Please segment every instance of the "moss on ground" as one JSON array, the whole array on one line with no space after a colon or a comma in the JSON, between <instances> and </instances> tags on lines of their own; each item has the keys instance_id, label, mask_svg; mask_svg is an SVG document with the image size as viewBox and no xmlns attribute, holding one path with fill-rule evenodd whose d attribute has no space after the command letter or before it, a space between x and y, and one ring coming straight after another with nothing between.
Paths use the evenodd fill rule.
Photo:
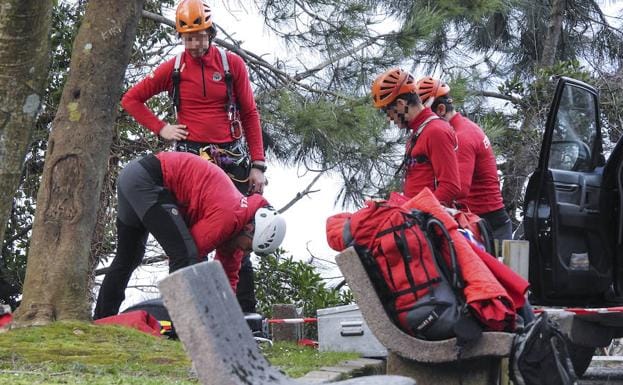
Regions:
<instances>
[{"instance_id":1,"label":"moss on ground","mask_svg":"<svg viewBox=\"0 0 623 385\"><path fill-rule=\"evenodd\" d=\"M142 385L195 385L199 383L190 373L191 364L180 342L151 336L132 329L109 325L96 325L80 322L59 322L46 326L11 330L0 335L0 384L24 385L39 384L53 385L60 384L70 384L109 385L113 384ZM339 353L323 352L289 343L278 343L271 347L264 347L263 352L270 362L280 368L291 377L299 377L310 371L325 366L333 366L342 361L359 357L354 353Z\"/></svg>"},{"instance_id":2,"label":"moss on ground","mask_svg":"<svg viewBox=\"0 0 623 385\"><path fill-rule=\"evenodd\" d=\"M356 353L338 352L320 352L317 350L309 347L299 346L293 343L277 342L270 348L264 348L263 352L266 358L274 365L278 367L284 372L291 377L300 377L311 371L327 366L335 366L341 362L354 359L359 358L360 354Z\"/></svg>"}]
</instances>

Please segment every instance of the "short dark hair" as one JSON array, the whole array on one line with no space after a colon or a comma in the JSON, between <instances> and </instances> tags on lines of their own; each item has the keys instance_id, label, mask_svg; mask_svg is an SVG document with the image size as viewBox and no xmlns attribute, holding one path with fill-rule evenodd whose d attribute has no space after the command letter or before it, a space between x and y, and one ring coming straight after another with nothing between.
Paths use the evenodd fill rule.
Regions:
<instances>
[{"instance_id":1,"label":"short dark hair","mask_svg":"<svg viewBox=\"0 0 623 385\"><path fill-rule=\"evenodd\" d=\"M447 112L451 112L454 111L454 107L452 98L447 95L443 95L445 96L436 97L431 106L431 108L435 113L437 109L437 108L440 104L444 104Z\"/></svg>"},{"instance_id":2,"label":"short dark hair","mask_svg":"<svg viewBox=\"0 0 623 385\"><path fill-rule=\"evenodd\" d=\"M410 92L408 93L404 93L397 96L396 99L401 99L405 100L406 103L410 105L419 105L423 104L418 94L413 92L414 93Z\"/></svg>"}]
</instances>

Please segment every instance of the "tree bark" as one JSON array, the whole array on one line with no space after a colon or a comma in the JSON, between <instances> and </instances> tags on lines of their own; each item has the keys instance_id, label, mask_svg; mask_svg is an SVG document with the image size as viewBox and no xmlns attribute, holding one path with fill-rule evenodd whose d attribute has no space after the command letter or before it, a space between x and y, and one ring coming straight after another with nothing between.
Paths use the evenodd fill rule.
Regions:
<instances>
[{"instance_id":1,"label":"tree bark","mask_svg":"<svg viewBox=\"0 0 623 385\"><path fill-rule=\"evenodd\" d=\"M504 172L505 178L502 193L506 208L511 218L515 219L519 205L523 203L523 191L526 179L537 163L539 154L538 148L533 145L532 135L539 121L539 109L528 105L524 110L524 118L520 130L521 140L517 143L515 153L504 165ZM566 0L554 0L550 12L550 18L546 35L542 47L542 52L537 56L541 59L535 65L535 70L553 66L557 60L557 56L566 4Z\"/></svg>"},{"instance_id":2,"label":"tree bark","mask_svg":"<svg viewBox=\"0 0 623 385\"><path fill-rule=\"evenodd\" d=\"M18 187L23 164L35 125L36 117L40 107L48 69L49 34L52 5L52 0L12 0L3 2L0 6L0 91L0 163L0 247L3 243L6 224L12 208L13 198Z\"/></svg>"},{"instance_id":3,"label":"tree bark","mask_svg":"<svg viewBox=\"0 0 623 385\"><path fill-rule=\"evenodd\" d=\"M541 59L538 67L546 67L554 65L557 57L557 48L559 43L562 30L563 16L565 9L566 0L554 0L552 3L552 7L549 20L547 34L544 41L542 55L540 55Z\"/></svg>"},{"instance_id":4,"label":"tree bark","mask_svg":"<svg viewBox=\"0 0 623 385\"><path fill-rule=\"evenodd\" d=\"M69 77L63 91L57 114L52 125L41 185L37 197L37 209L34 222L21 306L16 310L14 327L48 324L53 321L71 319L90 320L90 308L88 283L90 274L89 251L96 222L98 203L113 136L113 124L118 111L117 104L121 96L123 76L129 60L144 0L97 0L88 3L84 19L74 43Z\"/></svg>"}]
</instances>

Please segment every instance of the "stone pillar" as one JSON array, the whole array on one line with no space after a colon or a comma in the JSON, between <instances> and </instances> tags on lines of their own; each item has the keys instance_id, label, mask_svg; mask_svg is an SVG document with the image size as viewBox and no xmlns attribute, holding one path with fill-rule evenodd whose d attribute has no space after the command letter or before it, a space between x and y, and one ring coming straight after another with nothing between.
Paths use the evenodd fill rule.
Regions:
<instances>
[{"instance_id":1,"label":"stone pillar","mask_svg":"<svg viewBox=\"0 0 623 385\"><path fill-rule=\"evenodd\" d=\"M271 324L272 336L272 341L291 341L296 342L300 337L301 324L287 324L285 323L281 324L275 323ZM272 310L272 318L275 319L299 318L300 317L296 309L296 306L292 304L274 304Z\"/></svg>"}]
</instances>

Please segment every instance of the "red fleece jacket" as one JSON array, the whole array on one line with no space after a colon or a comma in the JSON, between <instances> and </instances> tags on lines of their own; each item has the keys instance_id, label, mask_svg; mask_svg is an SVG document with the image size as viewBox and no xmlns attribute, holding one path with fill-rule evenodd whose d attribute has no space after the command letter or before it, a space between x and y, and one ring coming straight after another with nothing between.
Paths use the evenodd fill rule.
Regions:
<instances>
[{"instance_id":1,"label":"red fleece jacket","mask_svg":"<svg viewBox=\"0 0 623 385\"><path fill-rule=\"evenodd\" d=\"M163 152L156 155L161 163L164 185L173 195L183 216L197 247L199 257L203 258L211 251L216 250L215 259L221 262L232 286L235 291L238 281L241 261L244 254L242 250L228 250L224 247L226 242L238 234L246 224L252 220L257 210L269 203L261 195L256 194L246 197L239 192L224 171L214 164L202 158L190 153L176 152Z\"/></svg>"},{"instance_id":2,"label":"red fleece jacket","mask_svg":"<svg viewBox=\"0 0 623 385\"><path fill-rule=\"evenodd\" d=\"M448 123L441 119L435 119L428 122L424 128L411 152L413 158L423 155L427 157L428 162L407 165L404 187L404 194L408 197L413 197L426 187L433 191L436 198L445 205L449 205L453 203L460 191L459 175L456 151L456 138L453 130ZM415 132L424 121L430 117L436 116L428 106L409 123L409 128ZM410 140L407 144L407 152L410 147Z\"/></svg>"},{"instance_id":3,"label":"red fleece jacket","mask_svg":"<svg viewBox=\"0 0 623 385\"><path fill-rule=\"evenodd\" d=\"M456 113L449 122L455 130L459 145L457 150L461 187L461 198L459 202L465 205L473 212L479 215L498 210L504 207L497 170L496 159L490 141L481 128L473 122L459 113Z\"/></svg>"},{"instance_id":4,"label":"red fleece jacket","mask_svg":"<svg viewBox=\"0 0 623 385\"><path fill-rule=\"evenodd\" d=\"M188 52L184 52L180 69L180 106L177 123L186 125L189 132L188 140L203 143L226 143L234 140L230 130L230 123L226 110L227 96L221 55L215 47L211 47L201 58L193 58ZM174 67L175 57L156 67L156 70L126 92L121 101L123 108L141 124L157 134L166 124L151 111L145 104L150 98L164 91L170 92L173 86L171 77ZM260 121L246 67L242 59L234 53L227 52L227 58L233 78L233 90L234 98L240 108L241 119L252 160L264 160L263 144Z\"/></svg>"}]
</instances>

